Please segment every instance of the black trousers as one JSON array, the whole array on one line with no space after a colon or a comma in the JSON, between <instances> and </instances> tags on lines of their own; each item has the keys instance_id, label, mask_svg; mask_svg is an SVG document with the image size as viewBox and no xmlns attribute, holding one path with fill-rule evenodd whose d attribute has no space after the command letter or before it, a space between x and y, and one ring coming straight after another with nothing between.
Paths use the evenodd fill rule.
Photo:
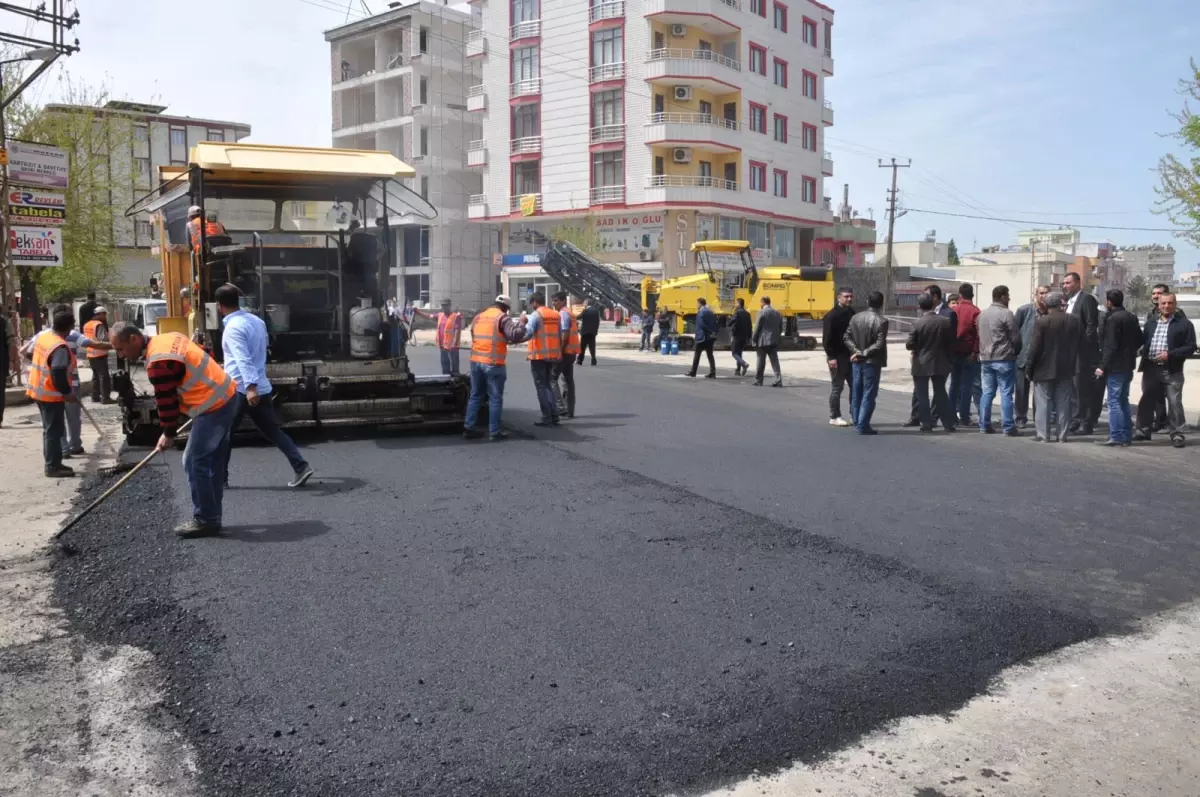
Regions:
<instances>
[{"instance_id":1,"label":"black trousers","mask_svg":"<svg viewBox=\"0 0 1200 797\"><path fill-rule=\"evenodd\" d=\"M691 373L696 374L699 366L701 354L705 352L709 364L710 372L715 374L715 368L714 347L716 342L715 338L710 338L702 342L697 342L695 345Z\"/></svg>"},{"instance_id":2,"label":"black trousers","mask_svg":"<svg viewBox=\"0 0 1200 797\"><path fill-rule=\"evenodd\" d=\"M933 376L914 376L914 390L918 406L918 418L922 428L932 429L936 422L934 418L940 418L944 427L948 429L953 428L954 413L951 411L949 399L946 389L947 374ZM930 385L933 389L933 410L930 403Z\"/></svg>"},{"instance_id":3,"label":"black trousers","mask_svg":"<svg viewBox=\"0 0 1200 797\"><path fill-rule=\"evenodd\" d=\"M1087 371L1078 373L1075 378L1077 401L1077 412L1072 422L1088 426L1095 426L1101 412L1101 398L1104 390L1105 382L1094 377L1094 367L1089 367Z\"/></svg>"},{"instance_id":4,"label":"black trousers","mask_svg":"<svg viewBox=\"0 0 1200 797\"><path fill-rule=\"evenodd\" d=\"M1028 379L1023 368L1018 367L1015 372L1015 420L1019 423L1028 422L1032 384Z\"/></svg>"},{"instance_id":5,"label":"black trousers","mask_svg":"<svg viewBox=\"0 0 1200 797\"><path fill-rule=\"evenodd\" d=\"M836 366L830 369L831 379L831 388L829 396L830 419L835 419L841 417L841 398L844 388L850 385L852 369L848 354L844 356L839 355L836 359Z\"/></svg>"},{"instance_id":6,"label":"black trousers","mask_svg":"<svg viewBox=\"0 0 1200 797\"><path fill-rule=\"evenodd\" d=\"M41 402L37 402L43 426L43 443L44 465L47 471L61 467L63 463L62 454L62 442L66 432L66 418L65 403Z\"/></svg>"},{"instance_id":7,"label":"black trousers","mask_svg":"<svg viewBox=\"0 0 1200 797\"><path fill-rule=\"evenodd\" d=\"M592 364L596 364L596 339L597 335L594 333L586 333L580 335L581 350L576 360L576 364L583 364L586 354L590 352L590 357Z\"/></svg>"},{"instance_id":8,"label":"black trousers","mask_svg":"<svg viewBox=\"0 0 1200 797\"><path fill-rule=\"evenodd\" d=\"M5 341L3 351L0 355L0 376L6 385L9 372L9 367L8 346ZM6 395L4 391L0 391L0 424L4 423L3 422L6 400Z\"/></svg>"},{"instance_id":9,"label":"black trousers","mask_svg":"<svg viewBox=\"0 0 1200 797\"><path fill-rule=\"evenodd\" d=\"M555 362L552 377L552 386L558 407L560 411L565 408L566 415L573 416L575 412L576 396L576 389L574 376L575 358L569 355Z\"/></svg>"},{"instance_id":10,"label":"black trousers","mask_svg":"<svg viewBox=\"0 0 1200 797\"><path fill-rule=\"evenodd\" d=\"M92 371L92 392L91 397L94 402L109 399L112 390L111 377L108 365L108 356L87 359Z\"/></svg>"},{"instance_id":11,"label":"black trousers","mask_svg":"<svg viewBox=\"0 0 1200 797\"><path fill-rule=\"evenodd\" d=\"M756 377L756 382L761 384L764 380L765 368L768 357L771 363L776 382L781 381L781 372L777 346L761 346L756 349L757 360Z\"/></svg>"}]
</instances>

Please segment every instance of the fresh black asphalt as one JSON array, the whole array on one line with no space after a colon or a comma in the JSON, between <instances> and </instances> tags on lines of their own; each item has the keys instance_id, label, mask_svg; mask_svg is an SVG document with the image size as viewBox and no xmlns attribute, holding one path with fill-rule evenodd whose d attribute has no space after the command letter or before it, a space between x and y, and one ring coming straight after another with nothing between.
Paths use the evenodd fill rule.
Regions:
<instances>
[{"instance_id":1,"label":"fresh black asphalt","mask_svg":"<svg viewBox=\"0 0 1200 797\"><path fill-rule=\"evenodd\" d=\"M883 435L865 439L827 425L825 384L795 379L783 390L749 387L749 381L678 379L680 361L647 356L645 363L613 361L578 369L580 417L556 430L538 430L528 370L518 360L510 370L506 422L519 434L503 444L468 443L455 436L384 435L304 440L318 476L303 492L286 490L287 463L275 449L246 445L235 450L224 538L176 542L168 528L186 516L186 487L175 453L67 535L78 554L59 560L57 594L77 628L102 640L143 646L158 655L169 696L158 710L167 727L182 729L198 749L202 778L210 795L564 795L690 794L798 760L814 760L894 717L955 709L1008 665L1100 633L1121 632L1140 617L1196 597L1197 452L1159 447L1109 452L1081 442L1057 446L971 434L925 436L899 429L908 397L884 391L877 417Z\"/></svg>"}]
</instances>

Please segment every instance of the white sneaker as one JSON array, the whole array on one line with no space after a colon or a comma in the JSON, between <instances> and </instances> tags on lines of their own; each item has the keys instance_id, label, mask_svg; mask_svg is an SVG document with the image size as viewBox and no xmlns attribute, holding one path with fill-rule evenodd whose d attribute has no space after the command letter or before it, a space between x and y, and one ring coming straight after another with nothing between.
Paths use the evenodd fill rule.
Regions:
<instances>
[{"instance_id":1,"label":"white sneaker","mask_svg":"<svg viewBox=\"0 0 1200 797\"><path fill-rule=\"evenodd\" d=\"M831 426L842 427L849 427L850 425L848 421L841 417L830 419L829 423Z\"/></svg>"}]
</instances>

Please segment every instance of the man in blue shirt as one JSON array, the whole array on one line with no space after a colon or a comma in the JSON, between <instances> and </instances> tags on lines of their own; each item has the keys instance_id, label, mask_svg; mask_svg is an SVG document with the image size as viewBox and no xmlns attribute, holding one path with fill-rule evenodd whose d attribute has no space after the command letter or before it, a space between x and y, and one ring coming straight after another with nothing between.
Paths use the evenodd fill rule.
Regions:
<instances>
[{"instance_id":1,"label":"man in blue shirt","mask_svg":"<svg viewBox=\"0 0 1200 797\"><path fill-rule=\"evenodd\" d=\"M224 357L223 366L227 374L236 381L238 406L227 446L232 448L232 433L236 431L247 413L262 435L280 449L287 458L294 472L294 478L288 482L288 487L301 487L312 477L313 471L292 440L279 426L270 397L272 386L265 373L268 336L266 326L262 319L240 309L240 289L227 283L216 290L215 294L224 329L221 341ZM229 456L225 456L225 479L227 485Z\"/></svg>"},{"instance_id":2,"label":"man in blue shirt","mask_svg":"<svg viewBox=\"0 0 1200 797\"><path fill-rule=\"evenodd\" d=\"M717 340L719 325L717 315L707 304L705 298L697 298L698 310L695 322L695 347L692 367L686 376L695 377L700 363L701 352L706 353L710 371L705 378L716 379L715 362L713 350Z\"/></svg>"}]
</instances>

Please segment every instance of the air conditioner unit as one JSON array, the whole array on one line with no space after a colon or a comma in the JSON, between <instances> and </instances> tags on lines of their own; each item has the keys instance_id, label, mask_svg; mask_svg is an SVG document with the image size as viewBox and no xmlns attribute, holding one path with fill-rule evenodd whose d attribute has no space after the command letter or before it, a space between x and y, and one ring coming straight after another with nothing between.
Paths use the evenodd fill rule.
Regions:
<instances>
[{"instance_id":1,"label":"air conditioner unit","mask_svg":"<svg viewBox=\"0 0 1200 797\"><path fill-rule=\"evenodd\" d=\"M692 151L688 148L673 148L673 162L683 164L690 163L692 158Z\"/></svg>"},{"instance_id":2,"label":"air conditioner unit","mask_svg":"<svg viewBox=\"0 0 1200 797\"><path fill-rule=\"evenodd\" d=\"M690 101L692 98L692 87L688 86L674 86L674 99L677 101Z\"/></svg>"},{"instance_id":3,"label":"air conditioner unit","mask_svg":"<svg viewBox=\"0 0 1200 797\"><path fill-rule=\"evenodd\" d=\"M671 27L671 35L674 37L682 37L686 36L687 30L687 26L680 24L673 24Z\"/></svg>"},{"instance_id":4,"label":"air conditioner unit","mask_svg":"<svg viewBox=\"0 0 1200 797\"><path fill-rule=\"evenodd\" d=\"M638 251L639 259L642 262L648 262L652 260L653 256L653 251L648 249L642 249Z\"/></svg>"}]
</instances>

